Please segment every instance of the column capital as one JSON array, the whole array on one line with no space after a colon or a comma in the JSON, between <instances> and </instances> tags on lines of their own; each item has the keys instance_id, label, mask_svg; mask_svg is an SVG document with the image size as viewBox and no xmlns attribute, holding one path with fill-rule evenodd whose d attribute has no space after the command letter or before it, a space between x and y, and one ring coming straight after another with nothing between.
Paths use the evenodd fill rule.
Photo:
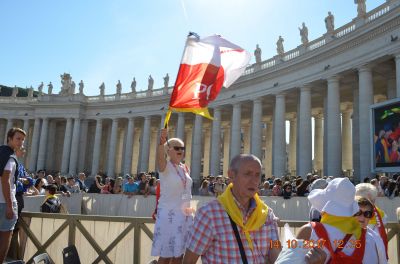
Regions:
<instances>
[{"instance_id":1,"label":"column capital","mask_svg":"<svg viewBox=\"0 0 400 264\"><path fill-rule=\"evenodd\" d=\"M256 104L261 104L262 103L262 99L260 98L255 98L254 100L253 98L253 103Z\"/></svg>"},{"instance_id":2,"label":"column capital","mask_svg":"<svg viewBox=\"0 0 400 264\"><path fill-rule=\"evenodd\" d=\"M128 121L131 122L133 122L135 119L135 117L131 116L132 117L128 117Z\"/></svg>"},{"instance_id":3,"label":"column capital","mask_svg":"<svg viewBox=\"0 0 400 264\"><path fill-rule=\"evenodd\" d=\"M285 93L278 93L274 95L276 96L275 97L278 99L279 98L283 98L284 100L285 96Z\"/></svg>"},{"instance_id":4,"label":"column capital","mask_svg":"<svg viewBox=\"0 0 400 264\"><path fill-rule=\"evenodd\" d=\"M310 92L312 87L310 84L306 84L302 85L299 89L301 93L306 92Z\"/></svg>"},{"instance_id":5,"label":"column capital","mask_svg":"<svg viewBox=\"0 0 400 264\"><path fill-rule=\"evenodd\" d=\"M350 102L343 102L342 104L341 102L340 109L343 113L348 112L352 112L353 110L353 104Z\"/></svg>"},{"instance_id":6,"label":"column capital","mask_svg":"<svg viewBox=\"0 0 400 264\"><path fill-rule=\"evenodd\" d=\"M286 113L286 119L290 121L295 121L297 117L297 114L294 112L289 112L291 113Z\"/></svg>"},{"instance_id":7,"label":"column capital","mask_svg":"<svg viewBox=\"0 0 400 264\"><path fill-rule=\"evenodd\" d=\"M357 69L359 73L364 72L371 72L372 70L372 65L370 64L365 64L360 66L357 68Z\"/></svg>"},{"instance_id":8,"label":"column capital","mask_svg":"<svg viewBox=\"0 0 400 264\"><path fill-rule=\"evenodd\" d=\"M216 112L221 112L221 107L220 106L217 106L213 107L214 114Z\"/></svg>"},{"instance_id":9,"label":"column capital","mask_svg":"<svg viewBox=\"0 0 400 264\"><path fill-rule=\"evenodd\" d=\"M330 83L336 83L340 81L340 77L336 75L334 75L327 78L328 85Z\"/></svg>"},{"instance_id":10,"label":"column capital","mask_svg":"<svg viewBox=\"0 0 400 264\"><path fill-rule=\"evenodd\" d=\"M316 119L322 119L323 117L323 109L321 108L316 108L312 109L312 116Z\"/></svg>"},{"instance_id":11,"label":"column capital","mask_svg":"<svg viewBox=\"0 0 400 264\"><path fill-rule=\"evenodd\" d=\"M151 119L151 115L147 115L145 116L144 117L145 120L150 120Z\"/></svg>"},{"instance_id":12,"label":"column capital","mask_svg":"<svg viewBox=\"0 0 400 264\"><path fill-rule=\"evenodd\" d=\"M400 60L400 51L399 53L393 54L394 59L396 60Z\"/></svg>"},{"instance_id":13,"label":"column capital","mask_svg":"<svg viewBox=\"0 0 400 264\"><path fill-rule=\"evenodd\" d=\"M236 102L232 103L233 108L240 108L241 106L241 102Z\"/></svg>"}]
</instances>

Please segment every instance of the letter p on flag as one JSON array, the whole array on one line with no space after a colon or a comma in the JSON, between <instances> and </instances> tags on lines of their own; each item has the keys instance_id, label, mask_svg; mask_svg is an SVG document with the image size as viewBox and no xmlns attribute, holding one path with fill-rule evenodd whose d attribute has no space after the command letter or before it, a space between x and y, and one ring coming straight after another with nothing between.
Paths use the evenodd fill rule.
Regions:
<instances>
[{"instance_id":1,"label":"letter p on flag","mask_svg":"<svg viewBox=\"0 0 400 264\"><path fill-rule=\"evenodd\" d=\"M218 35L209 36L201 39L195 36L192 32L187 39L182 59L177 77L170 100L169 107L165 120L165 128L167 125L172 111L179 112L191 112L212 119L208 111L208 104L216 99L222 87L228 88L232 84L241 76L249 62L251 57L250 53L238 46L230 42Z\"/></svg>"}]
</instances>

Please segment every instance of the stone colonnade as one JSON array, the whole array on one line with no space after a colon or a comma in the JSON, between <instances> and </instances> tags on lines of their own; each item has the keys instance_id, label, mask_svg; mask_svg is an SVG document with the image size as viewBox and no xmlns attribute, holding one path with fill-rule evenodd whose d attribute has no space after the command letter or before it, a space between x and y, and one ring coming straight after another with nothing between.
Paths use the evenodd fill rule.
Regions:
<instances>
[{"instance_id":1,"label":"stone colonnade","mask_svg":"<svg viewBox=\"0 0 400 264\"><path fill-rule=\"evenodd\" d=\"M344 171L354 170L361 179L370 175L370 158L371 152L370 139L369 108L374 102L374 89L372 65L363 65L353 73L354 77L351 86L353 97L351 101L341 99L343 77L339 74L329 77L318 84L310 83L277 94L213 107L214 121L206 120L201 117L186 113L174 113L170 126L170 137L178 137L183 139L187 145L186 161L189 166L196 181L200 176L226 174L229 161L234 155L246 152L252 153L262 159L265 175L276 175L295 174L304 176L309 172L315 172L325 175L341 176ZM60 170L62 174L76 175L80 171L87 171L94 174L100 171L112 176L129 173L134 174L140 171L155 171L155 150L158 143L159 128L163 126L164 112L156 115L100 117L89 119L73 116L65 118L35 117L22 119L10 117L6 119L0 119L0 137L6 141L6 131L15 125L29 132L26 142L28 152L24 161L30 172L40 169L53 170ZM400 79L399 56L395 56L395 82L387 82L387 96L400 96L399 79ZM294 95L297 101L296 112L287 112L287 98ZM314 102L312 98L317 86L324 99L322 105ZM288 145L286 145L286 121L290 122L290 132ZM271 111L265 111L264 106L272 102Z\"/></svg>"}]
</instances>

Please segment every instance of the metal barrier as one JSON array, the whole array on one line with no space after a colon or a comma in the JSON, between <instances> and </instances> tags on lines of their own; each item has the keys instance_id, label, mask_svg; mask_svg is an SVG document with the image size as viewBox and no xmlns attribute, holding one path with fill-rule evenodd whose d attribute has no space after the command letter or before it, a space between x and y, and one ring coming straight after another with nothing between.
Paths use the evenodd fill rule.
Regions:
<instances>
[{"instance_id":1,"label":"metal barrier","mask_svg":"<svg viewBox=\"0 0 400 264\"><path fill-rule=\"evenodd\" d=\"M32 213L23 212L20 224L20 229L37 249L32 256L25 256L24 259L28 264L33 263L34 256L43 253L48 253L50 257L54 257L54 252L59 252L58 262L53 260L57 264L60 260L61 253L63 248L69 245L75 245L78 239L77 234L77 230L87 241L92 249L77 247L81 257L83 252L94 250L97 256L94 261L90 260L81 263L100 263L101 260L105 263L147 263L150 258L150 254L144 256L141 251L150 252L148 243L144 245L144 239L153 239L153 231L146 225L154 224L153 218L131 217L97 216L90 215L76 215L54 214ZM112 241L107 237L108 246L100 247L101 241L96 241L93 234L97 234L92 227L92 233L84 225L91 222L93 227L97 222L114 223L122 223L128 226L121 228L121 232L117 233L116 237ZM400 223L396 222L390 222L386 226L389 241L390 263L397 263L400 258ZM122 250L123 253L129 255L124 261L111 259L108 254L118 246L122 246L132 250L130 251ZM282 220L278 222L280 238L283 236L283 227L287 222L294 232L303 225L307 223L306 221L286 221ZM66 230L68 230L67 238L68 244L63 245L61 244L50 253L49 248L57 239L64 240L59 236ZM47 239L43 239L43 232L52 228L46 221L60 221L59 226L54 228L50 235ZM44 227L39 225L40 228L30 226L31 220L38 220L44 223ZM124 244L123 239L133 230L133 239L127 239L128 244ZM22 247L24 249L27 245L27 239ZM42 243L37 237L42 237ZM134 254L129 260L130 253ZM142 230L146 236L142 237ZM106 233L106 230L102 230Z\"/></svg>"}]
</instances>

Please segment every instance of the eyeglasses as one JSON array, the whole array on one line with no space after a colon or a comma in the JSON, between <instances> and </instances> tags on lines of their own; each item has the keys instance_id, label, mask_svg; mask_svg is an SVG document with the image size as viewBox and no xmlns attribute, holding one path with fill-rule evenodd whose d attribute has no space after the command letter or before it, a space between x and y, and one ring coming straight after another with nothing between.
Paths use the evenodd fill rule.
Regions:
<instances>
[{"instance_id":1,"label":"eyeglasses","mask_svg":"<svg viewBox=\"0 0 400 264\"><path fill-rule=\"evenodd\" d=\"M185 147L175 146L173 146L173 149L176 151L181 151L179 150L185 151Z\"/></svg>"},{"instance_id":2,"label":"eyeglasses","mask_svg":"<svg viewBox=\"0 0 400 264\"><path fill-rule=\"evenodd\" d=\"M356 216L360 216L362 215L366 218L373 218L371 217L375 214L374 213L373 211L364 211L364 212L360 210L360 211L353 215Z\"/></svg>"}]
</instances>

